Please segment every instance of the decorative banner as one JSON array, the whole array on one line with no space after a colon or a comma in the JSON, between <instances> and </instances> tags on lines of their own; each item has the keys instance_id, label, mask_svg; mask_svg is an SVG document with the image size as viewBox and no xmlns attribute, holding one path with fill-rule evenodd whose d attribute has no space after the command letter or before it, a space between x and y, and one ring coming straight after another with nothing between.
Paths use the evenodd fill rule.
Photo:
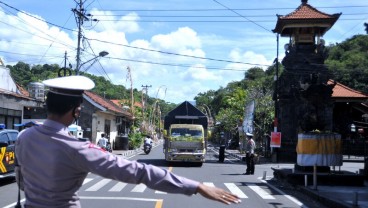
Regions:
<instances>
[{"instance_id":1,"label":"decorative banner","mask_svg":"<svg viewBox=\"0 0 368 208\"><path fill-rule=\"evenodd\" d=\"M253 121L254 117L255 101L251 101L246 105L244 118L243 125L243 129L244 133L249 133L253 134Z\"/></svg>"},{"instance_id":2,"label":"decorative banner","mask_svg":"<svg viewBox=\"0 0 368 208\"><path fill-rule=\"evenodd\" d=\"M271 132L271 138L270 147L281 147L281 132Z\"/></svg>"}]
</instances>

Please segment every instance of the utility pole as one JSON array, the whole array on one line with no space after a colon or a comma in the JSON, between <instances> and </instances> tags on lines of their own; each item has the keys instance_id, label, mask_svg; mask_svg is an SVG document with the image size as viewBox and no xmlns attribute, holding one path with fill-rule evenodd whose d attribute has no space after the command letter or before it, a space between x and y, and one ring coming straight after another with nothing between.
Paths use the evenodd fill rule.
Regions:
<instances>
[{"instance_id":1,"label":"utility pole","mask_svg":"<svg viewBox=\"0 0 368 208\"><path fill-rule=\"evenodd\" d=\"M66 68L66 64L67 56L67 51L65 51L64 58L64 68Z\"/></svg>"},{"instance_id":2,"label":"utility pole","mask_svg":"<svg viewBox=\"0 0 368 208\"><path fill-rule=\"evenodd\" d=\"M67 56L67 52L65 50L64 59L64 67L60 69L59 69L58 73L58 77L69 76L73 75L72 74L70 69L66 67ZM69 64L69 65L71 69L71 64Z\"/></svg>"},{"instance_id":3,"label":"utility pole","mask_svg":"<svg viewBox=\"0 0 368 208\"><path fill-rule=\"evenodd\" d=\"M144 90L147 96L148 93L148 88L153 86L151 85L143 85L140 87L144 88L142 90L142 118L144 122L145 118L145 115L144 117L145 113L145 108L146 104L144 103L148 100L147 99L145 100L143 91L144 93Z\"/></svg>"},{"instance_id":4,"label":"utility pole","mask_svg":"<svg viewBox=\"0 0 368 208\"><path fill-rule=\"evenodd\" d=\"M278 87L279 69L279 62L278 58L279 54L279 36L277 33L277 55L275 61L276 65L275 80L275 93L274 91L275 99L275 107L274 124L274 132L276 132L278 131L277 127L278 129Z\"/></svg>"},{"instance_id":5,"label":"utility pole","mask_svg":"<svg viewBox=\"0 0 368 208\"><path fill-rule=\"evenodd\" d=\"M133 126L134 124L134 101L133 86L133 82L131 74L131 70L129 66L127 68L128 73L127 74L127 78L125 78L130 80L130 87L131 103L131 111L133 119Z\"/></svg>"},{"instance_id":6,"label":"utility pole","mask_svg":"<svg viewBox=\"0 0 368 208\"><path fill-rule=\"evenodd\" d=\"M83 0L80 0L78 6L77 4L77 8L71 10L74 12L74 13L78 27L78 35L77 46L76 65L76 75L79 75L80 65L80 58L81 48L82 30L82 26L84 22L85 21L89 21L89 19L86 15L85 12L86 12L83 7Z\"/></svg>"}]
</instances>

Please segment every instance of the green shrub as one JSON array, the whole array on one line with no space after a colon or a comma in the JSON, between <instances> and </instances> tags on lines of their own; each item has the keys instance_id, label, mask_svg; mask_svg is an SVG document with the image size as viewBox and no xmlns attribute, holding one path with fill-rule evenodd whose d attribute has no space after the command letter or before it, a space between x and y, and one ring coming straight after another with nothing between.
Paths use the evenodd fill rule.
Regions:
<instances>
[{"instance_id":1,"label":"green shrub","mask_svg":"<svg viewBox=\"0 0 368 208\"><path fill-rule=\"evenodd\" d=\"M141 133L137 132L129 134L129 149L136 149L140 147L143 142L143 135Z\"/></svg>"}]
</instances>

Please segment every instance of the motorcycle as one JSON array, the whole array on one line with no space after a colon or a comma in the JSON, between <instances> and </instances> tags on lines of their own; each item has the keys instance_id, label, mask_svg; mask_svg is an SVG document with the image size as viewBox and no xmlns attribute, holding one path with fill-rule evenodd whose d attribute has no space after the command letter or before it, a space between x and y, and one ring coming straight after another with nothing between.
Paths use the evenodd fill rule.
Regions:
<instances>
[{"instance_id":1,"label":"motorcycle","mask_svg":"<svg viewBox=\"0 0 368 208\"><path fill-rule=\"evenodd\" d=\"M143 149L146 154L149 154L151 150L152 146L151 144L144 144L144 148Z\"/></svg>"},{"instance_id":2,"label":"motorcycle","mask_svg":"<svg viewBox=\"0 0 368 208\"><path fill-rule=\"evenodd\" d=\"M111 153L112 151L111 143L109 142L107 142L106 147L101 147L102 149Z\"/></svg>"}]
</instances>

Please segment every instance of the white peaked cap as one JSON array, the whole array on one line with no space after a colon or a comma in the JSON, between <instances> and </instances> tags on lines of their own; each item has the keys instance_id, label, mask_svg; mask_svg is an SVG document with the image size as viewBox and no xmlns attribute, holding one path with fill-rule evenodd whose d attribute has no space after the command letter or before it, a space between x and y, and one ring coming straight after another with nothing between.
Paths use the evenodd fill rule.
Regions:
<instances>
[{"instance_id":1,"label":"white peaked cap","mask_svg":"<svg viewBox=\"0 0 368 208\"><path fill-rule=\"evenodd\" d=\"M89 78L84 76L64 76L66 77L61 77L45 80L42 82L45 86L49 87L49 91L58 94L69 96L81 96L84 90L88 90L93 89L95 85L93 81Z\"/></svg>"},{"instance_id":2,"label":"white peaked cap","mask_svg":"<svg viewBox=\"0 0 368 208\"><path fill-rule=\"evenodd\" d=\"M246 136L253 137L253 134L246 132Z\"/></svg>"}]
</instances>

